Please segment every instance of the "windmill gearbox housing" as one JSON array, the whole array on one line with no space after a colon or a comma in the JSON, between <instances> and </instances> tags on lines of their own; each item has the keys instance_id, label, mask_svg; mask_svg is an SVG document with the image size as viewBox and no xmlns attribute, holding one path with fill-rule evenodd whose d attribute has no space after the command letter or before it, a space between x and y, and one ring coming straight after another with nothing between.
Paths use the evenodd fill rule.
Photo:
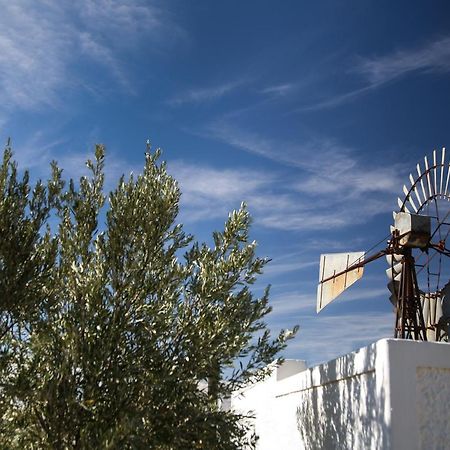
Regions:
<instances>
[{"instance_id":1,"label":"windmill gearbox housing","mask_svg":"<svg viewBox=\"0 0 450 450\"><path fill-rule=\"evenodd\" d=\"M399 233L400 239L399 241L400 245L413 248L426 248L429 242L431 234L431 220L430 216L427 216L412 214L405 212L398 212L395 217L395 228Z\"/></svg>"}]
</instances>

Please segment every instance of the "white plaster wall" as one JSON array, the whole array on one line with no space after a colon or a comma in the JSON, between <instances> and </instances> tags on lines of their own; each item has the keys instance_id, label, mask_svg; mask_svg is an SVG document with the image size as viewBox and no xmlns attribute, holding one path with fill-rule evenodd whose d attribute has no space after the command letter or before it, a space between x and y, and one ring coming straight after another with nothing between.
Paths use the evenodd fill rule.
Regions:
<instances>
[{"instance_id":1,"label":"white plaster wall","mask_svg":"<svg viewBox=\"0 0 450 450\"><path fill-rule=\"evenodd\" d=\"M377 413L380 410L373 395L368 394L374 391L375 383L375 372L369 372L353 377L344 379L303 391L299 394L300 400L297 410L297 417L303 443L305 448L316 448L362 449L377 448L385 435L381 432L382 422L378 420Z\"/></svg>"},{"instance_id":2,"label":"white plaster wall","mask_svg":"<svg viewBox=\"0 0 450 450\"><path fill-rule=\"evenodd\" d=\"M416 371L417 385L417 407L419 442L419 448L424 450L427 449L434 450L450 448L450 388L450 369L445 369L425 367L418 367Z\"/></svg>"},{"instance_id":3,"label":"white plaster wall","mask_svg":"<svg viewBox=\"0 0 450 450\"><path fill-rule=\"evenodd\" d=\"M388 431L390 420L389 383L389 371L386 365L387 341L382 341L311 369L302 377L297 396L297 412L298 426L301 436L301 447L307 449L377 449L390 447L390 437Z\"/></svg>"},{"instance_id":4,"label":"white plaster wall","mask_svg":"<svg viewBox=\"0 0 450 450\"><path fill-rule=\"evenodd\" d=\"M242 412L255 411L255 431L260 437L258 446L259 450L322 449L342 449L445 450L450 448L450 345L443 343L416 342L391 339L385 339L325 364L298 372L303 366L290 363L289 369L277 368L268 379L245 390L231 399L231 407Z\"/></svg>"},{"instance_id":5,"label":"white plaster wall","mask_svg":"<svg viewBox=\"0 0 450 450\"><path fill-rule=\"evenodd\" d=\"M274 368L270 376L263 382L257 383L248 388L236 393L231 399L231 405L232 409L246 414L250 412L255 415L254 429L259 438L258 449L284 449L297 448L300 437L295 412L298 400L295 396L289 395L280 397L279 393L289 392L297 387L299 372L306 370L306 362L297 360L286 360L283 367ZM294 412L294 414L284 413L288 411Z\"/></svg>"},{"instance_id":6,"label":"white plaster wall","mask_svg":"<svg viewBox=\"0 0 450 450\"><path fill-rule=\"evenodd\" d=\"M391 429L393 449L424 450L450 450L450 345L445 343L404 341L391 339L389 343L389 353L391 382L392 424Z\"/></svg>"}]
</instances>

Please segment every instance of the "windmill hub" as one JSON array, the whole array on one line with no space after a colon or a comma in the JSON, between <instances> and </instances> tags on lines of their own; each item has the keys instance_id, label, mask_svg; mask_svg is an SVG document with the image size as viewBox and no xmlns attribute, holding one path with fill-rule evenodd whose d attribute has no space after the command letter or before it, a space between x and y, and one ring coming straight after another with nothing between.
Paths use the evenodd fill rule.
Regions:
<instances>
[{"instance_id":1,"label":"windmill hub","mask_svg":"<svg viewBox=\"0 0 450 450\"><path fill-rule=\"evenodd\" d=\"M400 246L404 246L412 248L419 248L426 249L429 243L431 235L431 221L430 217L416 214L412 214L405 212L400 212L395 215L395 230L398 237L398 243Z\"/></svg>"}]
</instances>

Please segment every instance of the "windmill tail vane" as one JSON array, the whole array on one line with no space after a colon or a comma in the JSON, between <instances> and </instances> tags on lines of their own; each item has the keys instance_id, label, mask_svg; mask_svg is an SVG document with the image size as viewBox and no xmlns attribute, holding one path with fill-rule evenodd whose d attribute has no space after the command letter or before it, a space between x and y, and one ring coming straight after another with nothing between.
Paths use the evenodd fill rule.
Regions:
<instances>
[{"instance_id":1,"label":"windmill tail vane","mask_svg":"<svg viewBox=\"0 0 450 450\"><path fill-rule=\"evenodd\" d=\"M385 248L367 257L365 252L357 252L322 254L320 258L319 282L317 292L317 312L319 312L363 276L364 267L371 262L385 256L389 266L386 272L388 279L389 299L394 307L395 318L394 337L414 340L449 341L450 329L450 268L447 263L450 251L445 245L450 233L450 195L448 191L450 179L450 163L446 161L445 147L439 156L434 150L431 165L425 156L423 169L419 163L416 167L417 176L409 175L410 188L403 186L404 197L397 200L399 210L393 212L394 223L390 228L390 238Z\"/></svg>"}]
</instances>

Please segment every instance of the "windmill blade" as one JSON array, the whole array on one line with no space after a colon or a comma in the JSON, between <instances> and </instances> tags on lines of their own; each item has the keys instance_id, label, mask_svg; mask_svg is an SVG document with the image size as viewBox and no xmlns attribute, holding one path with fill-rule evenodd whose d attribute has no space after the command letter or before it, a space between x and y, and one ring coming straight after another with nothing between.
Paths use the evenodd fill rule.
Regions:
<instances>
[{"instance_id":1,"label":"windmill blade","mask_svg":"<svg viewBox=\"0 0 450 450\"><path fill-rule=\"evenodd\" d=\"M444 287L442 290L442 298L443 296L442 302L442 306L443 316L447 318L450 318L450 280Z\"/></svg>"},{"instance_id":2,"label":"windmill blade","mask_svg":"<svg viewBox=\"0 0 450 450\"><path fill-rule=\"evenodd\" d=\"M442 307L442 303L440 298L435 298L435 323L438 323L440 319L443 315Z\"/></svg>"},{"instance_id":3,"label":"windmill blade","mask_svg":"<svg viewBox=\"0 0 450 450\"><path fill-rule=\"evenodd\" d=\"M440 175L440 185L439 192L442 199L443 193L443 184L444 176L445 158L445 148L446 147L442 148L441 168Z\"/></svg>"},{"instance_id":4,"label":"windmill blade","mask_svg":"<svg viewBox=\"0 0 450 450\"><path fill-rule=\"evenodd\" d=\"M422 312L424 320L425 326L428 327L430 326L431 317L430 316L430 305L429 298L428 294L422 293L420 295L420 300L422 308Z\"/></svg>"},{"instance_id":5,"label":"windmill blade","mask_svg":"<svg viewBox=\"0 0 450 450\"><path fill-rule=\"evenodd\" d=\"M397 200L398 205L400 209L400 211L405 211L409 213L411 213L410 212L405 203L406 203L406 199L404 203L399 197Z\"/></svg>"},{"instance_id":6,"label":"windmill blade","mask_svg":"<svg viewBox=\"0 0 450 450\"><path fill-rule=\"evenodd\" d=\"M404 255L400 254L386 254L386 259L389 265L391 266L399 264L403 259ZM394 228L393 226L392 228Z\"/></svg>"},{"instance_id":7,"label":"windmill blade","mask_svg":"<svg viewBox=\"0 0 450 450\"><path fill-rule=\"evenodd\" d=\"M433 168L434 188L434 195L436 195L438 191L437 190L437 163L436 150L434 150L433 153L433 164L434 170Z\"/></svg>"},{"instance_id":8,"label":"windmill blade","mask_svg":"<svg viewBox=\"0 0 450 450\"><path fill-rule=\"evenodd\" d=\"M428 198L429 198L433 197L433 193L431 185L430 169L429 168L428 160L427 156L424 157L425 169L425 174L427 179L428 191L429 193Z\"/></svg>"},{"instance_id":9,"label":"windmill blade","mask_svg":"<svg viewBox=\"0 0 450 450\"><path fill-rule=\"evenodd\" d=\"M449 183L450 177L450 163L446 165L447 169L447 175L446 182L445 186L444 195L447 195Z\"/></svg>"},{"instance_id":10,"label":"windmill blade","mask_svg":"<svg viewBox=\"0 0 450 450\"><path fill-rule=\"evenodd\" d=\"M403 187L403 191L406 197L405 196L405 201L408 200L411 205L416 213L418 212L418 209L415 204L411 194L408 190L405 184Z\"/></svg>"},{"instance_id":11,"label":"windmill blade","mask_svg":"<svg viewBox=\"0 0 450 450\"><path fill-rule=\"evenodd\" d=\"M419 192L417 188L417 185L411 173L409 176L409 177L411 184L418 202L419 208L422 204L422 201L420 197Z\"/></svg>"},{"instance_id":12,"label":"windmill blade","mask_svg":"<svg viewBox=\"0 0 450 450\"><path fill-rule=\"evenodd\" d=\"M319 312L349 287L362 277L363 273L363 267L351 268L356 264L361 263L364 259L365 252L354 252L348 253L322 254L320 258L320 274L317 295L317 313Z\"/></svg>"},{"instance_id":13,"label":"windmill blade","mask_svg":"<svg viewBox=\"0 0 450 450\"><path fill-rule=\"evenodd\" d=\"M420 164L417 164L416 168L418 173L419 178L423 195L424 200L424 204L427 201L428 197L427 193L426 195L423 179L423 177L420 168Z\"/></svg>"},{"instance_id":14,"label":"windmill blade","mask_svg":"<svg viewBox=\"0 0 450 450\"><path fill-rule=\"evenodd\" d=\"M397 304L399 288L401 279L403 255L399 254L387 254L386 257L389 267L386 271L386 274L389 281L387 285L388 288L391 293L390 299L391 303L395 306Z\"/></svg>"}]
</instances>

